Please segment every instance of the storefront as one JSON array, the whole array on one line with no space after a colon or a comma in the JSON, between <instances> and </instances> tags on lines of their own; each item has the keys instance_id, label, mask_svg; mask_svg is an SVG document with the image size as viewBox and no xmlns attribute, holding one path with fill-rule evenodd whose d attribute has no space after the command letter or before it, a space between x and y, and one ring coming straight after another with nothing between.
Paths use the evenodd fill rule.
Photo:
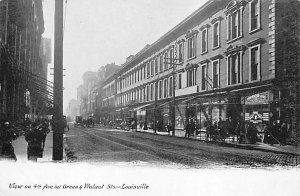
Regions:
<instances>
[{"instance_id":1,"label":"storefront","mask_svg":"<svg viewBox=\"0 0 300 196\"><path fill-rule=\"evenodd\" d=\"M274 118L275 117L275 113L270 111L271 105L270 106L272 94L270 91L267 91L259 93L248 96L244 96L241 98L244 103L244 119L246 123L251 123L255 126L259 133L260 138L264 137L263 136L263 132L265 124L266 125L270 122L270 118Z\"/></svg>"}]
</instances>

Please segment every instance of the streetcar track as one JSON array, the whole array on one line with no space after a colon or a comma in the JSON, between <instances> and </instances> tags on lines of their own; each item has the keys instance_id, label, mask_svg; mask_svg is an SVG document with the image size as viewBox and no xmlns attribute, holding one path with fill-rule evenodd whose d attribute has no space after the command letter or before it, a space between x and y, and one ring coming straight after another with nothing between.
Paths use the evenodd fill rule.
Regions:
<instances>
[{"instance_id":1,"label":"streetcar track","mask_svg":"<svg viewBox=\"0 0 300 196\"><path fill-rule=\"evenodd\" d=\"M86 131L80 130L81 131L85 133L89 134L102 139L115 144L126 148L131 150L132 151L144 154L148 156L150 155L151 156L159 160L162 158L151 154L146 153L140 150L136 149L133 148L120 143L116 142L100 136L94 134ZM88 130L90 130L89 128Z\"/></svg>"},{"instance_id":2,"label":"streetcar track","mask_svg":"<svg viewBox=\"0 0 300 196\"><path fill-rule=\"evenodd\" d=\"M136 144L140 146L143 146L151 149L155 151L164 151L166 155L167 154L172 154L177 156L178 157L183 157L189 162L188 160L192 159L193 160L197 160L197 162L202 163L208 163L213 166L223 166L225 165L221 164L208 160L204 158L199 158L184 154L182 154L175 152L171 150L162 149L158 149L151 146L147 145L143 143L130 141L123 139L115 137L111 135L102 134L99 132L97 132L98 135L102 135L100 137L106 136L111 137L115 139L120 140L126 142L130 142ZM84 132L90 134L95 136L95 135L88 132ZM165 159L168 157L161 157ZM88 129L94 131L96 130L90 129ZM114 141L110 140L111 141L115 143ZM169 160L168 158L167 160ZM174 162L173 160L172 162Z\"/></svg>"}]
</instances>

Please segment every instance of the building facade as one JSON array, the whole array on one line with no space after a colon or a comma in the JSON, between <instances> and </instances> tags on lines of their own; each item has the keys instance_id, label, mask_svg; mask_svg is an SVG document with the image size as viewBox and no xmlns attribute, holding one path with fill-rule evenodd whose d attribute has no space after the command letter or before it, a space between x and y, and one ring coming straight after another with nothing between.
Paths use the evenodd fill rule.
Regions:
<instances>
[{"instance_id":1,"label":"building facade","mask_svg":"<svg viewBox=\"0 0 300 196\"><path fill-rule=\"evenodd\" d=\"M296 114L299 110L299 78L297 74L299 74L299 2L292 0L221 0L210 0L200 8L152 44L148 45L137 54L130 57L115 76L116 86L116 116L119 111L124 119L126 116L137 117L139 124L147 124L147 126L170 123L178 129L184 128L187 119L194 119L201 127L205 127L209 123L231 120L236 124L240 121L247 122L253 122L260 132L267 123L288 123L294 135L299 134L299 119Z\"/></svg>"},{"instance_id":2,"label":"building facade","mask_svg":"<svg viewBox=\"0 0 300 196\"><path fill-rule=\"evenodd\" d=\"M2 0L0 3L0 61L0 120L5 120L15 121L24 119L25 115L32 117L42 115L47 107L53 103L53 98L49 93L54 89L47 89L49 85L45 73L48 64L43 62L41 50L41 42L42 34L44 31L44 23L42 6L42 2L38 0L26 0L22 1L14 0Z\"/></svg>"}]
</instances>

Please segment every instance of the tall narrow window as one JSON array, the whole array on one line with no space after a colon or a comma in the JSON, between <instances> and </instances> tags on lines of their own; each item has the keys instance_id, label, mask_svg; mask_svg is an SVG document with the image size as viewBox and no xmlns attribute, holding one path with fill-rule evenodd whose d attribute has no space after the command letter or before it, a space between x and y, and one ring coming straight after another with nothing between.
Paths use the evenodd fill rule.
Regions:
<instances>
[{"instance_id":1,"label":"tall narrow window","mask_svg":"<svg viewBox=\"0 0 300 196\"><path fill-rule=\"evenodd\" d=\"M196 53L195 40L195 36L191 36L193 37L188 38L188 59L194 58Z\"/></svg>"},{"instance_id":2,"label":"tall narrow window","mask_svg":"<svg viewBox=\"0 0 300 196\"><path fill-rule=\"evenodd\" d=\"M207 74L207 66L205 63L203 66L202 64L202 71L201 69L202 73L201 77L202 75L201 82L201 90L206 90L206 84L207 80L206 82L207 78L206 80Z\"/></svg>"},{"instance_id":3,"label":"tall narrow window","mask_svg":"<svg viewBox=\"0 0 300 196\"><path fill-rule=\"evenodd\" d=\"M150 101L154 100L153 99L153 84L151 84L150 87Z\"/></svg>"},{"instance_id":4,"label":"tall narrow window","mask_svg":"<svg viewBox=\"0 0 300 196\"><path fill-rule=\"evenodd\" d=\"M150 94L149 89L149 85L147 85L146 92L146 101L149 101Z\"/></svg>"},{"instance_id":5,"label":"tall narrow window","mask_svg":"<svg viewBox=\"0 0 300 196\"><path fill-rule=\"evenodd\" d=\"M242 20L241 10L239 9L232 13L229 14L227 18L228 22L228 41L238 38L242 36L242 30L241 26Z\"/></svg>"},{"instance_id":6,"label":"tall narrow window","mask_svg":"<svg viewBox=\"0 0 300 196\"><path fill-rule=\"evenodd\" d=\"M167 70L169 66L169 57L167 51L164 55L164 70Z\"/></svg>"},{"instance_id":7,"label":"tall narrow window","mask_svg":"<svg viewBox=\"0 0 300 196\"><path fill-rule=\"evenodd\" d=\"M159 71L162 72L163 71L163 67L164 63L163 65L164 62L163 55L160 55L159 60L160 58L159 63L160 61L159 66Z\"/></svg>"},{"instance_id":8,"label":"tall narrow window","mask_svg":"<svg viewBox=\"0 0 300 196\"><path fill-rule=\"evenodd\" d=\"M151 64L151 76L155 75L154 74L154 61L152 59Z\"/></svg>"},{"instance_id":9,"label":"tall narrow window","mask_svg":"<svg viewBox=\"0 0 300 196\"><path fill-rule=\"evenodd\" d=\"M174 62L174 50L172 47L169 51L169 64L170 62L169 67L172 67Z\"/></svg>"},{"instance_id":10,"label":"tall narrow window","mask_svg":"<svg viewBox=\"0 0 300 196\"><path fill-rule=\"evenodd\" d=\"M182 87L182 74L180 74L182 73L178 74L178 89L181 89Z\"/></svg>"},{"instance_id":11,"label":"tall narrow window","mask_svg":"<svg viewBox=\"0 0 300 196\"><path fill-rule=\"evenodd\" d=\"M179 59L179 62L183 62L183 43L180 43L178 47L178 54L177 58Z\"/></svg>"},{"instance_id":12,"label":"tall narrow window","mask_svg":"<svg viewBox=\"0 0 300 196\"><path fill-rule=\"evenodd\" d=\"M167 98L168 86L168 81L166 78L164 81L164 98Z\"/></svg>"},{"instance_id":13,"label":"tall narrow window","mask_svg":"<svg viewBox=\"0 0 300 196\"><path fill-rule=\"evenodd\" d=\"M173 77L170 77L169 80L169 97L172 97L173 95Z\"/></svg>"},{"instance_id":14,"label":"tall narrow window","mask_svg":"<svg viewBox=\"0 0 300 196\"><path fill-rule=\"evenodd\" d=\"M202 41L201 47L201 51L202 53L206 53L207 51L207 28L203 29L205 30L202 30L201 36L202 35L201 41Z\"/></svg>"},{"instance_id":15,"label":"tall narrow window","mask_svg":"<svg viewBox=\"0 0 300 196\"><path fill-rule=\"evenodd\" d=\"M212 64L213 68L212 66L213 71L212 69L213 73L212 71L213 88L219 88L219 59L212 62Z\"/></svg>"},{"instance_id":16,"label":"tall narrow window","mask_svg":"<svg viewBox=\"0 0 300 196\"><path fill-rule=\"evenodd\" d=\"M188 70L187 71L187 86L189 87L190 86L194 86L196 84L195 79L195 69L193 68Z\"/></svg>"},{"instance_id":17,"label":"tall narrow window","mask_svg":"<svg viewBox=\"0 0 300 196\"><path fill-rule=\"evenodd\" d=\"M218 21L214 23L213 26L213 48L216 48L220 46L220 27L219 23L221 22Z\"/></svg>"},{"instance_id":18,"label":"tall narrow window","mask_svg":"<svg viewBox=\"0 0 300 196\"><path fill-rule=\"evenodd\" d=\"M155 74L159 73L158 72L158 58L156 56L155 61Z\"/></svg>"},{"instance_id":19,"label":"tall narrow window","mask_svg":"<svg viewBox=\"0 0 300 196\"><path fill-rule=\"evenodd\" d=\"M241 83L241 60L240 53L235 53L237 54L233 54L229 56L228 55L227 65L228 81L228 85L232 85L236 84Z\"/></svg>"},{"instance_id":20,"label":"tall narrow window","mask_svg":"<svg viewBox=\"0 0 300 196\"><path fill-rule=\"evenodd\" d=\"M159 81L159 94L158 92L159 96L159 99L163 98L162 97L162 92L163 86L162 81Z\"/></svg>"},{"instance_id":21,"label":"tall narrow window","mask_svg":"<svg viewBox=\"0 0 300 196\"><path fill-rule=\"evenodd\" d=\"M250 13L249 11L250 15L250 19L249 17L250 21L250 32L253 31L254 31L260 28L260 0L252 0L250 3Z\"/></svg>"},{"instance_id":22,"label":"tall narrow window","mask_svg":"<svg viewBox=\"0 0 300 196\"><path fill-rule=\"evenodd\" d=\"M257 46L251 47L250 50L250 80L252 81L259 80L260 78L260 47L258 44Z\"/></svg>"},{"instance_id":23,"label":"tall narrow window","mask_svg":"<svg viewBox=\"0 0 300 196\"><path fill-rule=\"evenodd\" d=\"M150 75L150 63L148 62L146 66L147 66L147 77L151 76Z\"/></svg>"}]
</instances>

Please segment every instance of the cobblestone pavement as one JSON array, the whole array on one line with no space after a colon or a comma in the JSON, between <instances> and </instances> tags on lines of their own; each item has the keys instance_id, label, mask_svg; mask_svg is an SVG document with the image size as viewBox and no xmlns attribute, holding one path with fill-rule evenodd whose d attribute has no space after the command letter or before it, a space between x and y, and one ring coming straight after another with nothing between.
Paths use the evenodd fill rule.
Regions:
<instances>
[{"instance_id":1,"label":"cobblestone pavement","mask_svg":"<svg viewBox=\"0 0 300 196\"><path fill-rule=\"evenodd\" d=\"M274 167L286 167L288 168L299 167L300 160L299 156L281 153L267 152L256 150L251 150L226 146L181 138L142 133L95 127L96 128L72 128L66 134L65 141L68 161L90 161L119 164L122 163L153 164L160 167L169 166L196 168L234 167L253 167L257 168Z\"/></svg>"}]
</instances>

